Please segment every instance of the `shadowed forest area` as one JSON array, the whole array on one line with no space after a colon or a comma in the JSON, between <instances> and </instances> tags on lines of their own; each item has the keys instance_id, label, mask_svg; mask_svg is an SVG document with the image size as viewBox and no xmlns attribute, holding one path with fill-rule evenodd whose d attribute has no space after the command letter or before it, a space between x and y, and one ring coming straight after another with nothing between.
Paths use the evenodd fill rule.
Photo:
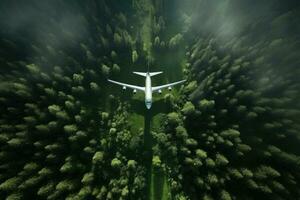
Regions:
<instances>
[{"instance_id":1,"label":"shadowed forest area","mask_svg":"<svg viewBox=\"0 0 300 200\"><path fill-rule=\"evenodd\" d=\"M0 8L0 199L13 200L33 199L108 200L294 200L300 199L300 102L300 2L291 0L137 0L120 1L112 0L59 0L45 1L31 0L25 1L1 0ZM150 72L159 71L165 72L151 79L154 86L185 79L185 83L161 94L153 93L153 104L151 110L146 110L143 92L134 93L129 89L125 90L108 82L108 78L130 84L144 86L145 78L134 75L132 71L146 72L149 68Z\"/></svg>"}]
</instances>

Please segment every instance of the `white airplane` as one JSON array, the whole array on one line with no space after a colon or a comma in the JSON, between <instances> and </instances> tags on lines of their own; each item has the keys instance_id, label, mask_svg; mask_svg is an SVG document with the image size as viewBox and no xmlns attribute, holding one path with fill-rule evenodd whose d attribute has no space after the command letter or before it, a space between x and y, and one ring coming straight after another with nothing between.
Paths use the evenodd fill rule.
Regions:
<instances>
[{"instance_id":1,"label":"white airplane","mask_svg":"<svg viewBox=\"0 0 300 200\"><path fill-rule=\"evenodd\" d=\"M161 90L165 88L168 88L169 92L171 90L172 86L182 83L187 80L183 80L176 82L170 83L165 85L157 86L153 87L151 84L151 77L163 73L161 72L146 72L148 73L140 72L132 72L135 74L143 76L146 78L145 83L145 87L137 86L123 83L108 79L108 81L122 86L124 91L127 87L133 89L134 95L137 91L137 90L145 92L145 104L148 110L149 108L150 110L152 103L152 92L158 91L158 92L160 95L162 91Z\"/></svg>"}]
</instances>

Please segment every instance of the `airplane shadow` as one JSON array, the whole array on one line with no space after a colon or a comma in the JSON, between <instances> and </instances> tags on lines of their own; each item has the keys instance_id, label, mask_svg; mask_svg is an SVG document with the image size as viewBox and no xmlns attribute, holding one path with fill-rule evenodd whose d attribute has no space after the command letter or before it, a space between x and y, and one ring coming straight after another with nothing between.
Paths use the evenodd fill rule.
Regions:
<instances>
[{"instance_id":1,"label":"airplane shadow","mask_svg":"<svg viewBox=\"0 0 300 200\"><path fill-rule=\"evenodd\" d=\"M144 101L134 99L130 101L131 105L131 111L140 115L144 116L144 145L146 152L152 152L153 138L152 139L151 128L151 124L153 119L157 114L162 113L167 113L171 110L170 109L166 104L163 99L159 99L155 101L152 105L151 109L146 109ZM153 154L148 154L151 155Z\"/></svg>"},{"instance_id":2,"label":"airplane shadow","mask_svg":"<svg viewBox=\"0 0 300 200\"><path fill-rule=\"evenodd\" d=\"M151 133L151 129L152 121L155 116L160 113L166 113L170 110L164 101L164 99L159 99L155 101L152 105L151 109L148 110L145 106L145 105L144 101L136 99L132 99L130 103L131 103L131 106L132 112L136 113L140 115L144 116L144 139L143 137L144 150L143 155L146 168L146 189L145 194L147 200L151 195L150 196L151 189L152 165L152 161L153 153L152 148L155 142Z\"/></svg>"},{"instance_id":3,"label":"airplane shadow","mask_svg":"<svg viewBox=\"0 0 300 200\"><path fill-rule=\"evenodd\" d=\"M149 110L145 107L145 103L144 100L135 99L131 99L130 101L131 107L131 111L140 115L145 116L145 114L150 113L151 115L151 117L156 117L154 116L160 113L167 113L170 111L170 107L167 105L166 104L163 98L159 98L161 99L156 99L152 104L152 106L150 110Z\"/></svg>"}]
</instances>

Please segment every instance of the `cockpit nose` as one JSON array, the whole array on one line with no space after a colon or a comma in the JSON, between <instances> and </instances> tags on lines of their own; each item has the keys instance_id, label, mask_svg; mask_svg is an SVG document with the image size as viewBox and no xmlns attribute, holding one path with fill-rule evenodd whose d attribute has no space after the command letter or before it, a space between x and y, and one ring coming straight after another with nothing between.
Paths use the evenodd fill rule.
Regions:
<instances>
[{"instance_id":1,"label":"cockpit nose","mask_svg":"<svg viewBox=\"0 0 300 200\"><path fill-rule=\"evenodd\" d=\"M152 104L151 101L147 101L145 102L147 109L150 109Z\"/></svg>"}]
</instances>

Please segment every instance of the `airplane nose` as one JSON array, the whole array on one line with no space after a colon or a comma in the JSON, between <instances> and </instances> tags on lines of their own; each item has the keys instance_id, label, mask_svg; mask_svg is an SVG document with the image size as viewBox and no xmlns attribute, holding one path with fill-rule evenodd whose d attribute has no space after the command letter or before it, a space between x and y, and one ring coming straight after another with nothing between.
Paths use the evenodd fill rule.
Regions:
<instances>
[{"instance_id":1,"label":"airplane nose","mask_svg":"<svg viewBox=\"0 0 300 200\"><path fill-rule=\"evenodd\" d=\"M151 108L151 104L147 103L146 105L147 109L150 109Z\"/></svg>"}]
</instances>

